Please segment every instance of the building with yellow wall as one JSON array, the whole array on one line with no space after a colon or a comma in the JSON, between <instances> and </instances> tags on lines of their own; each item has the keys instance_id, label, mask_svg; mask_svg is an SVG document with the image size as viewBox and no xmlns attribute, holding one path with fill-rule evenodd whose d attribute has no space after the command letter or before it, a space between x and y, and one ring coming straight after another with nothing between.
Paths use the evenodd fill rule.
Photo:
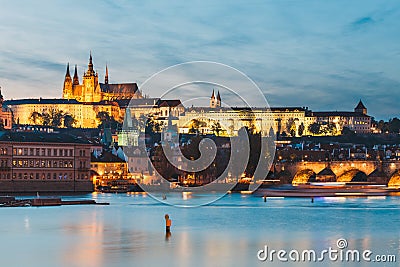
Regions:
<instances>
[{"instance_id":1,"label":"building with yellow wall","mask_svg":"<svg viewBox=\"0 0 400 267\"><path fill-rule=\"evenodd\" d=\"M62 98L58 99L22 99L5 101L6 106L11 109L14 117L14 122L18 124L34 124L31 119L32 112L45 113L49 113L53 111L61 111L65 114L71 115L75 120L74 127L89 128L95 128L101 122L95 118L99 112L106 112L116 120L120 120L124 116L124 111L119 102L123 103L132 99L143 99L142 95L136 83L129 83L109 84L108 68L106 65L106 72L103 84L98 81L98 73L94 71L92 56L90 53L88 67L82 79L82 83L80 83L76 65L73 78L71 79L69 65L68 63L62 93Z\"/></svg>"}]
</instances>

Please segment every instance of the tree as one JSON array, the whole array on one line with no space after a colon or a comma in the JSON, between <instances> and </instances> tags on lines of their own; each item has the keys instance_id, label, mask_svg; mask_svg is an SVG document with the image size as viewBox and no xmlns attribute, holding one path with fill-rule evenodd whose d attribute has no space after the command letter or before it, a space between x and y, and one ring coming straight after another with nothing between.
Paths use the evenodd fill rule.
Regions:
<instances>
[{"instance_id":1,"label":"tree","mask_svg":"<svg viewBox=\"0 0 400 267\"><path fill-rule=\"evenodd\" d=\"M312 123L314 124L310 124L308 128L309 132L310 132L315 135L320 134L321 134L321 125L317 123Z\"/></svg>"},{"instance_id":2,"label":"tree","mask_svg":"<svg viewBox=\"0 0 400 267\"><path fill-rule=\"evenodd\" d=\"M55 109L51 109L50 112L50 125L54 127L58 127L61 126L63 119L64 115L63 111L62 111Z\"/></svg>"},{"instance_id":3,"label":"tree","mask_svg":"<svg viewBox=\"0 0 400 267\"><path fill-rule=\"evenodd\" d=\"M390 134L391 133L399 133L400 131L400 121L399 119L395 117L395 118L389 120L388 126Z\"/></svg>"},{"instance_id":4,"label":"tree","mask_svg":"<svg viewBox=\"0 0 400 267\"><path fill-rule=\"evenodd\" d=\"M304 124L302 123L301 123L298 128L298 135L301 136L303 135L305 128Z\"/></svg>"},{"instance_id":5,"label":"tree","mask_svg":"<svg viewBox=\"0 0 400 267\"><path fill-rule=\"evenodd\" d=\"M104 128L119 129L122 127L122 123L118 121L115 120L114 117L110 116L107 112L103 111L100 111L96 116L100 123L98 127L99 128Z\"/></svg>"},{"instance_id":6,"label":"tree","mask_svg":"<svg viewBox=\"0 0 400 267\"><path fill-rule=\"evenodd\" d=\"M286 132L290 134L293 138L296 134L296 127L295 120L292 118L288 119L288 120L286 124Z\"/></svg>"},{"instance_id":7,"label":"tree","mask_svg":"<svg viewBox=\"0 0 400 267\"><path fill-rule=\"evenodd\" d=\"M100 124L103 124L110 121L110 117L108 113L104 111L100 111L100 113L99 111L96 117L100 122Z\"/></svg>"},{"instance_id":8,"label":"tree","mask_svg":"<svg viewBox=\"0 0 400 267\"><path fill-rule=\"evenodd\" d=\"M219 122L214 122L211 128L212 128L213 131L215 135L219 136L219 134L222 130L222 128Z\"/></svg>"},{"instance_id":9,"label":"tree","mask_svg":"<svg viewBox=\"0 0 400 267\"><path fill-rule=\"evenodd\" d=\"M201 121L197 119L193 119L191 125L190 130L189 128L189 133L194 133L199 134L200 130L201 127L205 127L206 125L206 123Z\"/></svg>"},{"instance_id":10,"label":"tree","mask_svg":"<svg viewBox=\"0 0 400 267\"><path fill-rule=\"evenodd\" d=\"M42 114L38 112L34 111L29 118L30 121L35 125L42 125L43 121Z\"/></svg>"},{"instance_id":11,"label":"tree","mask_svg":"<svg viewBox=\"0 0 400 267\"><path fill-rule=\"evenodd\" d=\"M75 118L71 115L69 114L65 114L63 120L64 118L64 127L69 128L73 128L75 123L76 123L76 122Z\"/></svg>"},{"instance_id":12,"label":"tree","mask_svg":"<svg viewBox=\"0 0 400 267\"><path fill-rule=\"evenodd\" d=\"M50 126L51 124L51 117L49 113L45 112L41 114L42 116L42 125L46 126Z\"/></svg>"}]
</instances>

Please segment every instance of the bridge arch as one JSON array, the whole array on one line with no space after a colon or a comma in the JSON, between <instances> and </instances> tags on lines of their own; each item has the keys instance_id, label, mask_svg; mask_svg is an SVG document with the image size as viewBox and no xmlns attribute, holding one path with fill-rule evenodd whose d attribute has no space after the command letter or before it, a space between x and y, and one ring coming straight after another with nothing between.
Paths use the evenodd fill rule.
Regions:
<instances>
[{"instance_id":1,"label":"bridge arch","mask_svg":"<svg viewBox=\"0 0 400 267\"><path fill-rule=\"evenodd\" d=\"M305 184L312 181L315 181L316 177L316 173L313 170L309 169L304 169L299 171L295 174L295 175L292 181L293 186L294 185Z\"/></svg>"},{"instance_id":2,"label":"bridge arch","mask_svg":"<svg viewBox=\"0 0 400 267\"><path fill-rule=\"evenodd\" d=\"M396 188L400 188L400 170L398 170L394 172L389 181L388 186L389 187Z\"/></svg>"},{"instance_id":3,"label":"bridge arch","mask_svg":"<svg viewBox=\"0 0 400 267\"><path fill-rule=\"evenodd\" d=\"M364 172L357 169L351 169L338 176L337 178L337 182L367 182L368 178L366 174Z\"/></svg>"}]
</instances>

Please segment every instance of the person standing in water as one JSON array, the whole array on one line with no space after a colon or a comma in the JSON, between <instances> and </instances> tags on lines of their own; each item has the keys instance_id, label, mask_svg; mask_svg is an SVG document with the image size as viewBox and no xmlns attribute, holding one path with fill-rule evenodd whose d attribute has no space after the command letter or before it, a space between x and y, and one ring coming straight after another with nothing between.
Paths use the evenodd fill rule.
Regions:
<instances>
[{"instance_id":1,"label":"person standing in water","mask_svg":"<svg viewBox=\"0 0 400 267\"><path fill-rule=\"evenodd\" d=\"M166 228L166 233L170 233L170 229L172 222L170 218L169 220L169 215L167 214L165 214Z\"/></svg>"}]
</instances>

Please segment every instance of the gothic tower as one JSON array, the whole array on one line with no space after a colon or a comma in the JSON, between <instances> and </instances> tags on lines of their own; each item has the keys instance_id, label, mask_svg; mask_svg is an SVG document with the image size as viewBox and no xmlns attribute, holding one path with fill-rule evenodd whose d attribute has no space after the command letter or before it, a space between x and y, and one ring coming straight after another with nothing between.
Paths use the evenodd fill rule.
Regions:
<instances>
[{"instance_id":1,"label":"gothic tower","mask_svg":"<svg viewBox=\"0 0 400 267\"><path fill-rule=\"evenodd\" d=\"M107 84L108 84L108 67L106 63L106 70L105 79L104 83Z\"/></svg>"},{"instance_id":2,"label":"gothic tower","mask_svg":"<svg viewBox=\"0 0 400 267\"><path fill-rule=\"evenodd\" d=\"M75 65L74 75L73 79L73 83L74 87L75 85L79 85L79 78L77 72L77 65Z\"/></svg>"},{"instance_id":3,"label":"gothic tower","mask_svg":"<svg viewBox=\"0 0 400 267\"><path fill-rule=\"evenodd\" d=\"M220 94L218 89L217 98L216 108L217 107L221 107L221 99Z\"/></svg>"},{"instance_id":4,"label":"gothic tower","mask_svg":"<svg viewBox=\"0 0 400 267\"><path fill-rule=\"evenodd\" d=\"M217 104L217 101L216 101L214 89L213 90L212 95L210 99L210 108L215 108Z\"/></svg>"},{"instance_id":5,"label":"gothic tower","mask_svg":"<svg viewBox=\"0 0 400 267\"><path fill-rule=\"evenodd\" d=\"M70 74L69 67L69 63L68 63L64 82L63 91L63 98L66 99L70 99L72 95L72 80Z\"/></svg>"},{"instance_id":6,"label":"gothic tower","mask_svg":"<svg viewBox=\"0 0 400 267\"><path fill-rule=\"evenodd\" d=\"M95 100L94 101L95 90L97 89L98 81L98 75L94 70L92 60L92 56L90 52L89 64L88 65L88 69L84 75L83 78L83 91L82 89L83 97L83 102L94 102Z\"/></svg>"}]
</instances>

